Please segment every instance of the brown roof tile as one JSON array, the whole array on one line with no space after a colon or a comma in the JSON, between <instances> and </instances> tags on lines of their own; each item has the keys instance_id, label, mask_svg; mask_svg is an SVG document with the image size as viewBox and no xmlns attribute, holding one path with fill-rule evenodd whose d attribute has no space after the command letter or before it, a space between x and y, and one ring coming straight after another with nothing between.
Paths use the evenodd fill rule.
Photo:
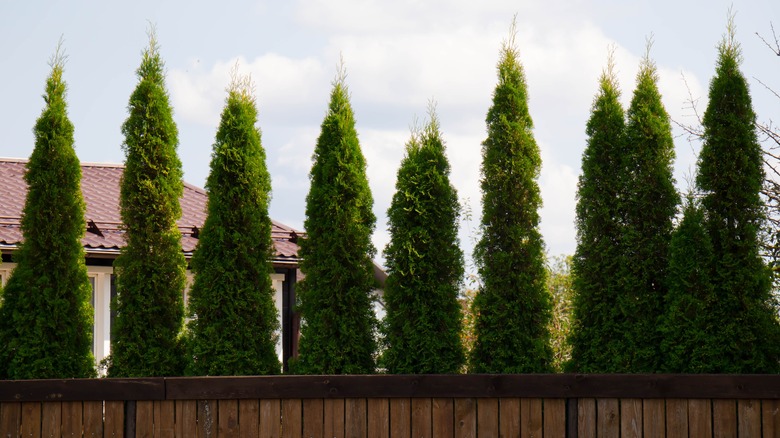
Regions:
<instances>
[{"instance_id":1,"label":"brown roof tile","mask_svg":"<svg viewBox=\"0 0 780 438\"><path fill-rule=\"evenodd\" d=\"M109 164L82 164L82 191L86 205L86 215L87 231L82 241L88 252L100 252L117 253L125 244L121 223L119 204L119 185L124 166ZM21 240L20 220L24 205L27 187L23 177L27 160L0 158L0 246L15 247ZM196 227L201 229L206 218L207 193L201 188L185 183L183 195L181 199L182 217L177 223L182 233L182 244L184 252L189 254L194 250L198 240L192 235ZM278 222L272 221L272 237L275 248L275 260L296 262L298 251L297 239L302 233Z\"/></svg>"}]
</instances>

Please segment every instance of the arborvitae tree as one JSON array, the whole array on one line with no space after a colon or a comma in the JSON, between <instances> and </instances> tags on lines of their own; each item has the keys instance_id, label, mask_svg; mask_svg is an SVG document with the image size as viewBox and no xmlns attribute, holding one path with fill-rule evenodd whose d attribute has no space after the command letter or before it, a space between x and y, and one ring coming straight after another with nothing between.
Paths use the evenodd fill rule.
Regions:
<instances>
[{"instance_id":1,"label":"arborvitae tree","mask_svg":"<svg viewBox=\"0 0 780 438\"><path fill-rule=\"evenodd\" d=\"M663 308L663 300L667 289L666 285L670 243L674 217L679 203L679 196L675 188L673 174L674 146L669 117L663 105L657 85L657 69L647 53L641 62L637 78L637 83L627 115L626 134L626 152L624 156L622 191L625 197L622 201L625 222L620 243L621 257L619 294L614 304L620 311L623 323L620 335L622 354L616 358L616 372L659 372L660 340L656 327Z\"/></svg>"},{"instance_id":2,"label":"arborvitae tree","mask_svg":"<svg viewBox=\"0 0 780 438\"><path fill-rule=\"evenodd\" d=\"M572 263L573 285L572 357L567 369L582 372L618 372L615 359L625 354L620 341L622 318L616 304L618 295L620 256L619 244L623 222L621 204L623 196L621 190L622 158L625 153L625 124L624 111L619 101L620 93L614 70L613 58L611 53L607 67L600 77L600 87L592 105L591 114L586 127L588 139L582 160L582 172L578 184L576 215L577 235L577 247Z\"/></svg>"},{"instance_id":3,"label":"arborvitae tree","mask_svg":"<svg viewBox=\"0 0 780 438\"><path fill-rule=\"evenodd\" d=\"M0 314L0 376L12 379L78 378L95 376L94 359L92 352L93 309L90 304L91 288L86 269L84 251L81 240L85 232L85 206L80 188L81 168L74 149L73 126L67 115L66 85L62 77L65 59L59 48L51 62L51 74L47 80L44 98L46 105L34 128L35 147L28 163L25 178L28 189L21 225L24 239L13 258L17 265L8 281Z\"/></svg>"},{"instance_id":4,"label":"arborvitae tree","mask_svg":"<svg viewBox=\"0 0 780 438\"><path fill-rule=\"evenodd\" d=\"M668 279L668 290L664 302L664 312L660 324L662 360L661 371L676 373L710 372L714 354L718 352L711 334L715 321L709 316L717 305L714 298L710 267L713 261L713 248L705 227L704 211L690 195L684 207L682 220L673 234L671 240Z\"/></svg>"},{"instance_id":5,"label":"arborvitae tree","mask_svg":"<svg viewBox=\"0 0 780 438\"><path fill-rule=\"evenodd\" d=\"M271 221L268 212L271 188L270 175L266 167L260 132L256 127L257 111L250 78L233 76L213 150L210 173L206 185L209 194L207 219L200 233L198 245L191 262L195 280L189 295L189 344L192 359L187 372L193 375L241 375L276 374L281 370L275 350L278 326L278 316L274 303L271 277L272 265Z\"/></svg>"},{"instance_id":6,"label":"arborvitae tree","mask_svg":"<svg viewBox=\"0 0 780 438\"><path fill-rule=\"evenodd\" d=\"M382 325L386 347L382 357L382 365L390 373L406 374L415 373L458 373L466 360L461 342L462 316L458 295L464 272L463 254L459 247L458 232L459 205L457 195L449 180L450 169L435 112L432 107L429 113L430 121L421 132L414 132L406 147L406 154L398 171L395 194L388 212L388 217L391 239L385 250L388 275L384 292L384 300L387 313Z\"/></svg>"},{"instance_id":7,"label":"arborvitae tree","mask_svg":"<svg viewBox=\"0 0 780 438\"><path fill-rule=\"evenodd\" d=\"M117 298L113 304L116 311L115 324L112 328L112 355L109 373L112 377L168 376L182 375L186 361L180 338L183 321L183 296L186 264L181 245L181 234L175 222L182 216L179 201L183 191L181 163L177 155L178 135L164 81L164 66L155 36L152 30L148 47L143 53L141 64L137 71L139 82L129 101L129 115L121 128L126 140L122 146L126 154L125 170L121 181L120 194L121 214L127 245L114 263L117 276Z\"/></svg>"},{"instance_id":8,"label":"arborvitae tree","mask_svg":"<svg viewBox=\"0 0 780 438\"><path fill-rule=\"evenodd\" d=\"M544 246L539 229L539 210L542 202L537 182L541 165L540 153L532 133L532 123L527 104L527 88L515 41L515 24L513 23L509 39L504 42L497 68L499 80L493 95L493 103L487 115L488 138L484 141L481 184L483 209L481 225L483 234L475 249L475 258L481 279L481 285L474 302L476 314L475 331L476 338L470 356L470 370L479 373L513 373L546 372L552 370L552 352L549 329L552 312L552 301L546 286L546 276Z\"/></svg>"},{"instance_id":9,"label":"arborvitae tree","mask_svg":"<svg viewBox=\"0 0 780 438\"><path fill-rule=\"evenodd\" d=\"M304 374L348 374L371 373L375 371L376 331L376 319L372 307L372 291L375 287L372 258L376 252L371 240L376 220L372 210L373 200L365 173L366 163L359 144L343 69L333 83L330 103L313 156L313 164L310 174L311 185L307 200L305 226L307 237L300 242L302 260L301 269L305 277L297 289L302 322L298 361L292 367L294 372Z\"/></svg>"},{"instance_id":10,"label":"arborvitae tree","mask_svg":"<svg viewBox=\"0 0 780 438\"><path fill-rule=\"evenodd\" d=\"M703 118L704 142L700 153L697 185L704 195L702 202L707 218L707 226L713 246L714 261L712 275L717 303L713 310L717 323L710 334L717 339L718 351L713 353L709 371L735 373L780 372L780 329L775 308L771 304L771 276L759 253L758 233L763 217L762 204L759 194L764 176L761 148L757 140L754 113L747 83L739 67L741 60L741 49L735 38L734 20L730 20L727 34L720 44L715 77L710 81L709 102Z\"/></svg>"}]
</instances>

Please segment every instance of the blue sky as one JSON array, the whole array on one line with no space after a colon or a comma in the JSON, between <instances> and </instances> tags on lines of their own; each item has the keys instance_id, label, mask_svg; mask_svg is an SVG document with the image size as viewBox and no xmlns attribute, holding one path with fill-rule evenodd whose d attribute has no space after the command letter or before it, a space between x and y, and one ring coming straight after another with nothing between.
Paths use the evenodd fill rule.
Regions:
<instances>
[{"instance_id":1,"label":"blue sky","mask_svg":"<svg viewBox=\"0 0 780 438\"><path fill-rule=\"evenodd\" d=\"M188 182L203 186L230 69L238 60L240 71L251 74L256 86L260 127L273 181L272 218L302 229L311 157L340 55L344 61L378 219L375 243L380 252L388 240L385 214L394 190L395 174L414 120L424 118L428 100L435 100L452 167L452 180L472 218L462 223L461 244L470 253L480 215L479 162L487 112L495 83L498 52L516 13L520 54L526 73L536 137L544 162L539 180L544 201L541 228L550 254L572 254L575 248L574 212L576 185L585 139L584 128L609 45L614 45L624 104L628 104L647 36L654 35L651 55L659 66L661 94L673 120L694 124L686 83L702 112L729 6L736 12L737 36L743 47L743 69L751 84L755 108L761 120L780 119L780 102L753 78L780 90L780 59L769 51L754 33L770 36L770 21L780 30L780 6L775 0L729 1L572 1L368 0L220 1L139 1L131 2L43 1L0 2L0 37L4 67L0 73L0 157L29 157L33 147L32 128L43 106L42 94L50 59L61 35L68 55L65 78L69 86L69 115L75 126L76 150L82 162L123 162L121 125L127 115L127 101L136 83L135 71L147 41L147 25L154 22L167 70L167 83L179 131L179 150ZM689 143L677 128L675 174L680 190L685 190L700 144Z\"/></svg>"}]
</instances>

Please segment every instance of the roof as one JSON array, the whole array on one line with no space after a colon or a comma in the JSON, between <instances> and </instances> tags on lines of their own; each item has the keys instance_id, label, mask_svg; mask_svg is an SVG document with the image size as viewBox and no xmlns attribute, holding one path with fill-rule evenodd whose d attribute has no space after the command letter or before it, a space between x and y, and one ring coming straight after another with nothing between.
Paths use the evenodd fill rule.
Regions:
<instances>
[{"instance_id":1,"label":"roof","mask_svg":"<svg viewBox=\"0 0 780 438\"><path fill-rule=\"evenodd\" d=\"M116 255L125 244L124 233L120 226L119 187L124 165L82 163L82 175L81 188L86 205L85 224L87 230L82 242L88 254L93 255L101 254ZM19 159L0 158L0 248L15 249L22 240L20 224L28 187L23 177L26 171L27 160ZM185 182L181 202L182 216L177 223L182 235L182 246L186 255L191 255L197 244L197 231L202 228L206 218L207 195L206 191ZM299 248L296 243L302 232L272 220L272 237L274 245L274 262L297 262Z\"/></svg>"}]
</instances>

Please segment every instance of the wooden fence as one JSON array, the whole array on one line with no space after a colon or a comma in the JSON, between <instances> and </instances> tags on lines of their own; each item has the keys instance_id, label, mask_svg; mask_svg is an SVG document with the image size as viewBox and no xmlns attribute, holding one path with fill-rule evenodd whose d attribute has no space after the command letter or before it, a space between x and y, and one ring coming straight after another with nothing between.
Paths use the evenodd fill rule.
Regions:
<instances>
[{"instance_id":1,"label":"wooden fence","mask_svg":"<svg viewBox=\"0 0 780 438\"><path fill-rule=\"evenodd\" d=\"M587 375L559 374L555 375L452 375L300 376L0 381L0 437L317 437L543 437L780 437L780 375Z\"/></svg>"}]
</instances>

